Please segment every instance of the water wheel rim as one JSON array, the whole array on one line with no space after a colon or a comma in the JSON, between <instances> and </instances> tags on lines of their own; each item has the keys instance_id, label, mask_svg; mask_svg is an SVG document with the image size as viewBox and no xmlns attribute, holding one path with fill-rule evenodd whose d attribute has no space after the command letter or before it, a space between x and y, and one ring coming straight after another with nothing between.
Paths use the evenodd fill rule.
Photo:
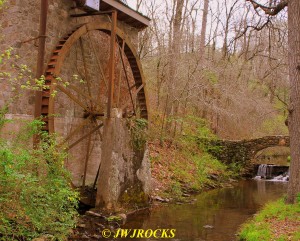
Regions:
<instances>
[{"instance_id":1,"label":"water wheel rim","mask_svg":"<svg viewBox=\"0 0 300 241\"><path fill-rule=\"evenodd\" d=\"M51 76L47 78L49 78L50 82L50 92L48 108L48 120L46 129L48 129L49 133L54 133L55 131L54 115L55 113L54 101L55 97L51 94L56 92L57 86L55 76L59 76L65 59L71 48L79 39L90 31L94 30L98 30L107 34L110 34L111 24L108 22L95 22L89 23L83 25L73 32L65 41L63 45L59 50L57 48L53 53L51 59L56 58L55 65L48 65L46 72ZM148 119L148 99L147 92L145 86L145 78L142 70L142 66L134 46L129 39L126 33L121 29L117 28L116 33L117 39L122 39L125 43L124 53L128 60L132 71L136 87L141 90L136 94L139 101L140 99L141 118Z\"/></svg>"},{"instance_id":2,"label":"water wheel rim","mask_svg":"<svg viewBox=\"0 0 300 241\"><path fill-rule=\"evenodd\" d=\"M44 129L50 133L55 133L55 97L53 95L59 87L60 90L65 87L59 85L61 84L57 81L56 77L59 77L64 67L64 63L67 59L67 57L71 50L72 46L85 35L94 30L100 31L110 36L111 23L102 21L103 22L94 22L85 24L76 29L64 39L60 40L60 44L56 46L56 48L52 54L46 70L46 85L49 85L49 90L43 91L43 97L47 96L42 104L46 105L47 108L41 111L46 124ZM130 66L136 91L137 91L136 96L138 100L142 118L148 119L147 96L145 88L145 79L142 70L142 66L134 47L127 35L122 29L118 28L117 27L116 34L117 41L120 48L120 43L124 44L124 55L127 59ZM68 151L79 142L88 140L89 143L92 133L99 133L99 129L104 125L96 121L97 125L90 127L87 132L85 132L83 136L76 141L67 146L67 151ZM90 147L88 147L86 157L90 156ZM84 173L86 174L87 164L88 160L85 160L85 169ZM85 107L83 104L77 103L84 109ZM64 94L66 94L68 90L63 90ZM85 122L89 122L88 117ZM88 124L91 125L92 122Z\"/></svg>"}]
</instances>

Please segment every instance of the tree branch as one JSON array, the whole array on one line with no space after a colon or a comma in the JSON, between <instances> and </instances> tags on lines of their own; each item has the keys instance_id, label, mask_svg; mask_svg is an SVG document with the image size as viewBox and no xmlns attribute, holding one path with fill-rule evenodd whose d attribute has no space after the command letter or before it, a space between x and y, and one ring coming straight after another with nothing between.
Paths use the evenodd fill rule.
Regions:
<instances>
[{"instance_id":1,"label":"tree branch","mask_svg":"<svg viewBox=\"0 0 300 241\"><path fill-rule=\"evenodd\" d=\"M288 4L289 0L281 0L277 5L272 7L268 7L258 3L254 0L247 0L245 1L249 1L253 6L255 10L258 8L262 9L266 14L272 16L276 15L285 8Z\"/></svg>"}]
</instances>

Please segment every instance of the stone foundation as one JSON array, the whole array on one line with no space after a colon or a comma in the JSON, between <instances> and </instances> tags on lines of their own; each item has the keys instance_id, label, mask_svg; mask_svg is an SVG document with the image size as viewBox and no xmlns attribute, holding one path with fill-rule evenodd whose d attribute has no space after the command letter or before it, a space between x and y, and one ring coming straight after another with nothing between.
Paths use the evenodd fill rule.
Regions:
<instances>
[{"instance_id":1,"label":"stone foundation","mask_svg":"<svg viewBox=\"0 0 300 241\"><path fill-rule=\"evenodd\" d=\"M115 110L112 114L112 118L105 120L104 127L102 147L101 165L100 169L97 189L96 206L115 211L124 206L129 206L133 204L138 205L145 205L148 200L148 196L150 192L150 182L151 178L148 151L142 150L135 150L131 143L131 136L125 119L122 119L122 114Z\"/></svg>"}]
</instances>

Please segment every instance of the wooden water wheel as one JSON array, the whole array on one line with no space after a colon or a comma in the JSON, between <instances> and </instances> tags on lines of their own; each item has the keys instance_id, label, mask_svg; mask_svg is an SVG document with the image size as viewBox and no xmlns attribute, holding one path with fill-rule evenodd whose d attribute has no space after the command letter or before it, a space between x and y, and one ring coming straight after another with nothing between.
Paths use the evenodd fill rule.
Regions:
<instances>
[{"instance_id":1,"label":"wooden water wheel","mask_svg":"<svg viewBox=\"0 0 300 241\"><path fill-rule=\"evenodd\" d=\"M108 99L108 74L110 54L110 42L111 22L94 22L82 25L60 41L53 53L46 69L46 85L50 85L48 90L43 91L40 107L41 114L45 122L45 130L51 133L59 133L69 152L69 156L66 165L73 175L73 183L77 186L85 186L94 182L100 162L101 152L101 129ZM116 34L116 40L117 50L115 56L115 82L113 106L123 110L124 115L148 119L144 79L140 62L133 46L123 31L117 27Z\"/></svg>"}]
</instances>

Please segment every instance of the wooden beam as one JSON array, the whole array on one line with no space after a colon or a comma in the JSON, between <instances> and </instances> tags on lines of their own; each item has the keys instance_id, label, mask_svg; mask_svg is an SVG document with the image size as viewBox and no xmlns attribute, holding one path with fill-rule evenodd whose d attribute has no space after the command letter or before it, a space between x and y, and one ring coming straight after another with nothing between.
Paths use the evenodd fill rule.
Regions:
<instances>
[{"instance_id":1,"label":"wooden beam","mask_svg":"<svg viewBox=\"0 0 300 241\"><path fill-rule=\"evenodd\" d=\"M130 17L135 19L147 27L150 25L150 20L149 18L144 16L136 11L132 9L126 5L120 2L113 0L102 0L102 3L105 3L109 5L115 9L124 13ZM101 4L100 7L101 9Z\"/></svg>"},{"instance_id":2,"label":"wooden beam","mask_svg":"<svg viewBox=\"0 0 300 241\"><path fill-rule=\"evenodd\" d=\"M88 164L89 158L91 154L90 150L91 142L91 134L88 139L86 156L85 161L84 172L83 176L82 189L86 188L85 187L86 177Z\"/></svg>"},{"instance_id":3,"label":"wooden beam","mask_svg":"<svg viewBox=\"0 0 300 241\"><path fill-rule=\"evenodd\" d=\"M113 105L114 97L114 91L115 71L115 65L116 45L116 39L117 19L117 11L113 11L112 14L111 34L110 51L109 70L109 82L108 95L107 114L107 118L110 118L111 116L111 110Z\"/></svg>"}]
</instances>

